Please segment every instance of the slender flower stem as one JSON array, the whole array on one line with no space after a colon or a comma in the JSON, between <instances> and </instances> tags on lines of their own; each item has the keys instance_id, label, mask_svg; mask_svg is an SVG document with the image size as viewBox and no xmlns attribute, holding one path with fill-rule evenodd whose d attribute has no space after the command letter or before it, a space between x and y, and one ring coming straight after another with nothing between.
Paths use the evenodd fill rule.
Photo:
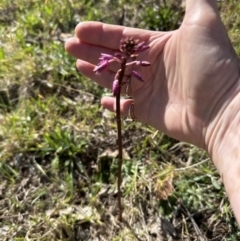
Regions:
<instances>
[{"instance_id":1,"label":"slender flower stem","mask_svg":"<svg viewBox=\"0 0 240 241\"><path fill-rule=\"evenodd\" d=\"M128 66L132 65L136 65L144 67L150 66L150 63L146 61L136 61L136 58L140 52L147 50L150 47L143 42L138 43L138 40L135 40L131 37L125 39L121 39L119 49L121 53L117 53L113 55L102 53L99 59L100 61L93 71L97 74L102 72L107 69L112 62L116 62L120 63L120 68L117 72L114 79L112 86L112 92L116 99L116 117L118 137L118 147L119 151L118 160L118 179L117 183L118 195L119 217L119 221L123 222L122 221L122 213L123 211L121 201L122 195L121 191L122 173L123 151L122 138L121 115L120 110L121 88L125 84L123 81L125 70ZM135 77L139 81L144 82L140 74L136 71L132 70L131 75Z\"/></svg>"},{"instance_id":2,"label":"slender flower stem","mask_svg":"<svg viewBox=\"0 0 240 241\"><path fill-rule=\"evenodd\" d=\"M123 211L121 201L121 197L122 197L121 193L122 171L121 172L123 159L122 150L122 133L121 122L120 105L121 87L124 75L127 59L125 58L123 58L121 65L121 70L119 74L119 78L118 78L120 89L117 94L116 97L116 120L117 124L118 140L118 147L119 151L118 160L118 182L117 186L118 190L118 197L119 215L119 221L122 222L122 213Z\"/></svg>"}]
</instances>

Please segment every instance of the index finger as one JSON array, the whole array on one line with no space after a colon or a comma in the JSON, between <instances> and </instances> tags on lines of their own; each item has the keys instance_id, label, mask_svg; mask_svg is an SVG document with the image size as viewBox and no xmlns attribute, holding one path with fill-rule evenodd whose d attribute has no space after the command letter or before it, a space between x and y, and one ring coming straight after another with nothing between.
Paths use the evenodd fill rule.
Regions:
<instances>
[{"instance_id":1,"label":"index finger","mask_svg":"<svg viewBox=\"0 0 240 241\"><path fill-rule=\"evenodd\" d=\"M140 29L121 26L101 23L102 22L96 22L89 21L85 22L82 22L76 26L75 31L76 35L80 40L89 44L96 45L103 47L109 48L114 50L118 50L119 48L120 40L123 38L132 37L136 39L138 39L142 41L147 41L149 40L151 31L142 30Z\"/></svg>"}]
</instances>

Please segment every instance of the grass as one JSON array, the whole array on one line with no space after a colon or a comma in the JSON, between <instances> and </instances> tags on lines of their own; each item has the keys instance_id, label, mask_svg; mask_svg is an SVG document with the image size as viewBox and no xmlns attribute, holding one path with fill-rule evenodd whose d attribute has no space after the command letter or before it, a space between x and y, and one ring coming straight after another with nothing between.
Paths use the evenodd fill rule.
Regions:
<instances>
[{"instance_id":1,"label":"grass","mask_svg":"<svg viewBox=\"0 0 240 241\"><path fill-rule=\"evenodd\" d=\"M111 23L150 29L174 29L180 24L183 13L177 1L163 1L159 7L152 1L127 1L61 0L56 1L24 0L2 0L0 4L0 166L0 226L1 240L113 240L155 240L172 235L174 240L195 240L201 235L206 240L239 240L240 233L233 215L220 178L213 165L204 152L189 144L176 141L141 123L132 123L125 119L123 133L124 141L123 190L124 223L117 223L116 183L117 165L116 125L114 115L101 108L99 104L101 96L108 94L106 90L101 88L78 73L75 68L75 60L64 51L64 42L67 37L73 35L75 25L81 20L96 20ZM239 34L239 5L237 0L229 0L220 3L221 13L236 51L240 55Z\"/></svg>"}]
</instances>

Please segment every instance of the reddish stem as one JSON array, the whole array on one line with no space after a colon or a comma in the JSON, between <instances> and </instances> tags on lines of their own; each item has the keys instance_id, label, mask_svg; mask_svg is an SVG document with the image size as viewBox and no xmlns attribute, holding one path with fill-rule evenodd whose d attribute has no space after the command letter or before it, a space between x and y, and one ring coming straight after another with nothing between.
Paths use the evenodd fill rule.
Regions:
<instances>
[{"instance_id":1,"label":"reddish stem","mask_svg":"<svg viewBox=\"0 0 240 241\"><path fill-rule=\"evenodd\" d=\"M122 214L123 210L122 208L121 199L122 195L121 194L122 170L122 164L123 160L122 149L123 149L122 144L122 136L121 119L120 106L121 88L123 81L123 80L127 59L125 58L122 59L121 67L121 71L120 71L118 79L120 88L119 91L116 96L116 120L117 124L118 140L118 147L119 151L118 158L118 182L117 186L118 190L118 197L119 215L119 221L122 222Z\"/></svg>"}]
</instances>

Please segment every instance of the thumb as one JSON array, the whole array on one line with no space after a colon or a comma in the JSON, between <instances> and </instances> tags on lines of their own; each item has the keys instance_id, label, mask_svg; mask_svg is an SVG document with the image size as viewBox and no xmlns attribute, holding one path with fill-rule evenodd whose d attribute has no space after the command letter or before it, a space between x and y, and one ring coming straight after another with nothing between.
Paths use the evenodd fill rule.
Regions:
<instances>
[{"instance_id":1,"label":"thumb","mask_svg":"<svg viewBox=\"0 0 240 241\"><path fill-rule=\"evenodd\" d=\"M189 41L197 42L199 40L201 44L206 44L210 47L215 47L216 51L220 54L219 49L224 53L229 52L232 57L235 52L229 39L226 29L223 24L218 10L217 0L186 0L186 13L182 25L185 34L188 33L188 37Z\"/></svg>"},{"instance_id":2,"label":"thumb","mask_svg":"<svg viewBox=\"0 0 240 241\"><path fill-rule=\"evenodd\" d=\"M190 23L196 23L205 26L205 24L210 22L210 20L219 20L220 18L218 10L217 0L186 0L186 12L185 16L184 21Z\"/></svg>"}]
</instances>

